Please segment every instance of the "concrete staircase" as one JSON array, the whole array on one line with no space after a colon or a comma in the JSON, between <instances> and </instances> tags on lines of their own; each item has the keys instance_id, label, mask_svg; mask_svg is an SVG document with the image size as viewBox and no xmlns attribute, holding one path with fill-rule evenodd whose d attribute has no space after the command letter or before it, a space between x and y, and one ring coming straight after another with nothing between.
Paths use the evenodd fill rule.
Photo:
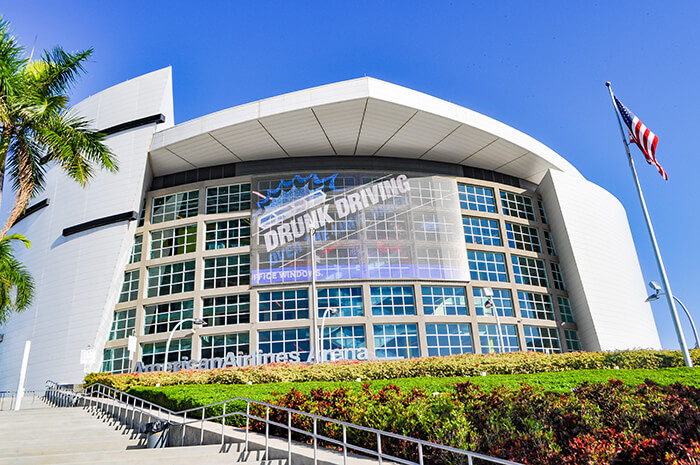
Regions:
<instances>
[{"instance_id":1,"label":"concrete staircase","mask_svg":"<svg viewBox=\"0 0 700 465\"><path fill-rule=\"evenodd\" d=\"M243 452L238 444L213 445L146 449L144 435L134 432L108 417L93 414L81 407L51 408L44 408L16 411L0 411L0 465L81 464L109 465L114 464L163 465L251 464L284 465L286 460L265 460L262 451Z\"/></svg>"}]
</instances>

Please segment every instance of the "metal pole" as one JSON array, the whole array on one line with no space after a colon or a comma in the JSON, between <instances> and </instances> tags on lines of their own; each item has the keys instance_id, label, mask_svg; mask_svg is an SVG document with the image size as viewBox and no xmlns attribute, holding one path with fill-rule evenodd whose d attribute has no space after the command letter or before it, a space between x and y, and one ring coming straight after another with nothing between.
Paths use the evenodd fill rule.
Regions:
<instances>
[{"instance_id":1,"label":"metal pole","mask_svg":"<svg viewBox=\"0 0 700 465\"><path fill-rule=\"evenodd\" d=\"M20 373L18 381L17 393L15 398L14 409L15 411L19 411L21 406L21 402L24 394L24 388L29 355L31 346L31 340L26 340L25 345L22 362Z\"/></svg>"},{"instance_id":2,"label":"metal pole","mask_svg":"<svg viewBox=\"0 0 700 465\"><path fill-rule=\"evenodd\" d=\"M500 353L504 353L505 349L503 342L502 332L501 325L497 309L493 301L491 301L492 305L492 310L495 316L497 324L497 330L499 342L500 349Z\"/></svg>"},{"instance_id":3,"label":"metal pole","mask_svg":"<svg viewBox=\"0 0 700 465\"><path fill-rule=\"evenodd\" d=\"M319 350L321 358L317 362L325 361L325 357L323 354L324 331L325 327L325 321L329 313L337 312L337 310L333 308L329 307L324 312L321 323L321 328L319 337L320 341L319 346L320 344L320 350ZM330 350L330 342L329 344L329 352ZM330 334L329 339L330 341Z\"/></svg>"},{"instance_id":4,"label":"metal pole","mask_svg":"<svg viewBox=\"0 0 700 465\"><path fill-rule=\"evenodd\" d=\"M699 339L697 330L695 324L691 315L686 307L680 299L674 295L673 297L681 306L685 312L689 320L694 334L696 345L695 344L695 349L696 349L700 348L700 339Z\"/></svg>"},{"instance_id":5,"label":"metal pole","mask_svg":"<svg viewBox=\"0 0 700 465\"><path fill-rule=\"evenodd\" d=\"M646 205L634 164L627 142L622 123L615 101L610 82L606 82L620 129L623 143L627 154L629 164L633 177L646 222L647 228L654 250L657 263L662 280L675 329L686 366L693 367L693 363L684 338L670 285L662 259L648 211Z\"/></svg>"},{"instance_id":6,"label":"metal pole","mask_svg":"<svg viewBox=\"0 0 700 465\"><path fill-rule=\"evenodd\" d=\"M312 316L311 347L314 358L314 363L319 363L318 331L317 324L318 326L317 307L316 274L316 262L315 239L315 229L310 227L310 244L311 252L310 250L311 264L311 289L310 304Z\"/></svg>"},{"instance_id":7,"label":"metal pole","mask_svg":"<svg viewBox=\"0 0 700 465\"><path fill-rule=\"evenodd\" d=\"M171 332L167 341L165 351L165 356L163 368L163 371L166 372L168 371L168 358L170 345L174 334L181 325L185 322L190 320L191 319L186 319L179 322L178 322Z\"/></svg>"}]
</instances>

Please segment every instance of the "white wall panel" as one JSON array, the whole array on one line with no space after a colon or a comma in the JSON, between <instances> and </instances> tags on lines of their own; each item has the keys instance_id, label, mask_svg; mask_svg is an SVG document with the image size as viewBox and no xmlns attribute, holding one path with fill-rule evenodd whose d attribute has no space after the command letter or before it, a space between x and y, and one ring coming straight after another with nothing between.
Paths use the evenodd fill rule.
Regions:
<instances>
[{"instance_id":1,"label":"white wall panel","mask_svg":"<svg viewBox=\"0 0 700 465\"><path fill-rule=\"evenodd\" d=\"M0 390L15 390L25 339L33 340L26 382L27 389L40 389L48 378L61 382L81 383L83 375L79 352L89 345L97 350L97 361L90 369L99 370L102 351L133 239L136 221L112 224L66 237L62 236L62 229L88 221L124 212L140 210L146 173L150 173L147 156L156 125L149 125L111 135L106 141L119 160L119 173L99 172L85 189L67 178L57 166L47 172L46 191L36 199L49 198L51 204L17 224L10 232L22 233L33 242L30 250L17 249L17 256L28 268L36 282L36 295L32 308L21 314L16 314L0 331L6 335L0 349ZM95 122L95 127L104 128L162 112L172 125L172 94L170 68L166 68L126 82L91 97L76 106L76 111ZM13 196L7 188L3 194L3 218L7 216Z\"/></svg>"},{"instance_id":2,"label":"white wall panel","mask_svg":"<svg viewBox=\"0 0 700 465\"><path fill-rule=\"evenodd\" d=\"M550 169L538 189L544 202L578 328L583 348L587 350L606 350L644 348L660 348L660 342L649 304L644 302L647 295L625 210L616 198L600 187L583 179Z\"/></svg>"}]
</instances>

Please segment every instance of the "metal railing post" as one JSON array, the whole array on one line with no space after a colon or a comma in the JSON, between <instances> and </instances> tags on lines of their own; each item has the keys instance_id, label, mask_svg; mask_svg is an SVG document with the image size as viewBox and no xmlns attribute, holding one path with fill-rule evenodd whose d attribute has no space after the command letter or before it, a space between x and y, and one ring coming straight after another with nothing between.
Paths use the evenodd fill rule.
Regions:
<instances>
[{"instance_id":1,"label":"metal railing post","mask_svg":"<svg viewBox=\"0 0 700 465\"><path fill-rule=\"evenodd\" d=\"M313 426L313 437L314 457L314 465L317 465L317 435L317 419L318 418L314 417Z\"/></svg>"},{"instance_id":2,"label":"metal railing post","mask_svg":"<svg viewBox=\"0 0 700 465\"><path fill-rule=\"evenodd\" d=\"M186 425L185 425L187 418L187 412L185 412L183 418L182 422L181 441L181 446L184 446L185 433Z\"/></svg>"},{"instance_id":3,"label":"metal railing post","mask_svg":"<svg viewBox=\"0 0 700 465\"><path fill-rule=\"evenodd\" d=\"M201 419L200 430L200 445L204 444L203 443L204 429L205 407L204 406L202 409Z\"/></svg>"},{"instance_id":4,"label":"metal railing post","mask_svg":"<svg viewBox=\"0 0 700 465\"><path fill-rule=\"evenodd\" d=\"M378 463L381 465L382 463L382 451L381 453L382 448L381 437L381 433L377 432L377 443L378 459Z\"/></svg>"},{"instance_id":5,"label":"metal railing post","mask_svg":"<svg viewBox=\"0 0 700 465\"><path fill-rule=\"evenodd\" d=\"M343 461L344 465L347 465L348 454L347 449L347 429L345 424L342 425L343 441Z\"/></svg>"},{"instance_id":6,"label":"metal railing post","mask_svg":"<svg viewBox=\"0 0 700 465\"><path fill-rule=\"evenodd\" d=\"M139 433L142 429L143 425L143 408L144 402L142 398L141 401L141 406L139 410Z\"/></svg>"},{"instance_id":7,"label":"metal railing post","mask_svg":"<svg viewBox=\"0 0 700 465\"><path fill-rule=\"evenodd\" d=\"M269 406L266 406L265 426L265 460L269 460L269 410Z\"/></svg>"},{"instance_id":8,"label":"metal railing post","mask_svg":"<svg viewBox=\"0 0 700 465\"><path fill-rule=\"evenodd\" d=\"M223 446L224 442L224 429L226 413L226 402L224 402L223 407L223 412L222 419L221 424L222 422L221 437L221 443Z\"/></svg>"},{"instance_id":9,"label":"metal railing post","mask_svg":"<svg viewBox=\"0 0 700 465\"><path fill-rule=\"evenodd\" d=\"M292 429L292 422L291 411L289 410L287 411L288 415L288 463L291 465L292 462L291 453Z\"/></svg>"},{"instance_id":10,"label":"metal railing post","mask_svg":"<svg viewBox=\"0 0 700 465\"><path fill-rule=\"evenodd\" d=\"M423 453L422 443L418 443L419 462L419 465L423 465L424 464Z\"/></svg>"},{"instance_id":11,"label":"metal railing post","mask_svg":"<svg viewBox=\"0 0 700 465\"><path fill-rule=\"evenodd\" d=\"M245 442L245 452L248 452L249 440L249 430L250 408L250 402L246 400L246 421Z\"/></svg>"}]
</instances>

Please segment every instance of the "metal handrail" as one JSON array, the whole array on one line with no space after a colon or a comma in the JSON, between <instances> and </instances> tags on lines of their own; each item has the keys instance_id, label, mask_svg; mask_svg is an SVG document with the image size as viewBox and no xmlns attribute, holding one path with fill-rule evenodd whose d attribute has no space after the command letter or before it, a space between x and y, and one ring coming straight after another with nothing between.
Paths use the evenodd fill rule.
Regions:
<instances>
[{"instance_id":1,"label":"metal handrail","mask_svg":"<svg viewBox=\"0 0 700 465\"><path fill-rule=\"evenodd\" d=\"M0 391L0 411L14 410L17 397L17 391L2 390L4 391ZM43 397L43 392L45 391L39 390L24 390L23 395L22 404L26 403L27 399L31 398L31 404L30 408L32 408L37 397ZM41 393L42 395L36 395Z\"/></svg>"},{"instance_id":2,"label":"metal handrail","mask_svg":"<svg viewBox=\"0 0 700 465\"><path fill-rule=\"evenodd\" d=\"M200 424L200 445L204 441L204 421L217 422L221 419L221 442L224 442L226 418L238 416L245 418L245 452L249 447L250 420L263 422L265 426L265 448L266 456L269 449L270 425L287 430L288 455L291 464L291 432L312 436L315 462L317 457L319 440L342 447L345 465L347 462L349 449L376 457L380 465L384 459L409 465L424 465L424 448L430 448L465 456L470 464L476 459L503 465L522 465L515 462L449 446L376 429L297 410L286 407L242 397L233 398L183 410L175 411L100 383L94 383L80 393L70 392L74 399L81 398L89 405L94 397L98 396L127 405L131 410L132 428L136 413L169 422L182 428L181 445L184 445L185 425ZM382 452L382 438L392 438L417 445L419 462L415 462ZM348 428L376 435L377 441L377 450L372 450L346 442ZM342 427L343 441L319 434L318 428L318 421L334 424ZM313 432L292 426L292 414L313 420ZM287 425L269 419L271 409L287 412ZM246 411L226 412L226 405L238 401L246 402ZM250 413L251 404L265 408L265 418L259 417ZM206 410L223 404L223 414L206 416ZM200 418L187 418L188 413L201 412ZM62 386L50 381L58 389L63 391ZM110 413L114 413L115 405L112 403Z\"/></svg>"}]
</instances>

